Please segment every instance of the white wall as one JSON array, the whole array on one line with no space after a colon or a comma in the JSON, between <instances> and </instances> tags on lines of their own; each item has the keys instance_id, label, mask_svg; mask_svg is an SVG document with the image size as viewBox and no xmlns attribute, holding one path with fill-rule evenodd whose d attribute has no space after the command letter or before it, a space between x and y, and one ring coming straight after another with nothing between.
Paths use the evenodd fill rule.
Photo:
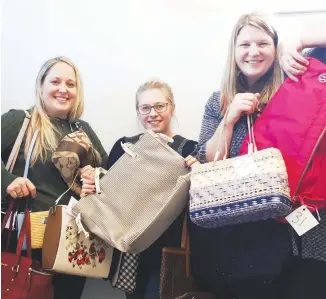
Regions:
<instances>
[{"instance_id":1,"label":"white wall","mask_svg":"<svg viewBox=\"0 0 326 299\"><path fill-rule=\"evenodd\" d=\"M198 139L204 105L212 92L218 89L224 65L228 38L233 24L240 13L256 10L261 10L270 12L312 9L325 9L323 13L291 14L280 14L275 17L281 33L296 31L310 20L326 17L326 5L324 0L312 0L299 3L295 0L288 0L275 5L275 1L248 0L244 1L206 0L61 0L6 0L4 4L2 15L2 49L1 54L2 114L12 108L26 109L34 103L34 82L38 71L42 63L49 58L62 54L72 59L81 70L85 89L86 110L84 117L93 126L108 152L115 140L124 135L133 135L141 129L137 121L134 106L134 95L138 86L152 76L157 76L166 81L172 86L175 94L177 109L176 113L179 125L175 124L175 131L189 138ZM122 293L110 291L109 283L89 279L83 298L110 298L121 298Z\"/></svg>"},{"instance_id":2,"label":"white wall","mask_svg":"<svg viewBox=\"0 0 326 299\"><path fill-rule=\"evenodd\" d=\"M69 56L80 68L84 82L86 107L84 118L89 121L103 142L105 148L109 151L114 141L123 135L131 135L137 133L141 128L137 121L134 106L134 95L138 86L152 76L157 76L165 80L173 87L177 105L175 130L189 138L197 139L199 132L204 105L212 91L218 89L224 65L228 38L233 22L240 12L256 9L270 10L271 3L268 8L261 5L259 0L249 0L244 4L225 7L225 1L209 0L121 0L117 1L99 0L6 0L3 9L2 58L2 113L11 108L27 108L34 103L34 82L40 66L46 59L58 55Z\"/></svg>"}]
</instances>

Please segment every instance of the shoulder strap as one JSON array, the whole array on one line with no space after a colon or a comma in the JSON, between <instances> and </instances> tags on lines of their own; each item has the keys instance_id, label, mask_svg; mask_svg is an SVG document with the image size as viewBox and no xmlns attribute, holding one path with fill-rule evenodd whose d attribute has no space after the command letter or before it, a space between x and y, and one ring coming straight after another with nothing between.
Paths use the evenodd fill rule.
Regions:
<instances>
[{"instance_id":1,"label":"shoulder strap","mask_svg":"<svg viewBox=\"0 0 326 299\"><path fill-rule=\"evenodd\" d=\"M303 180L308 171L311 164L313 158L316 152L316 151L322 140L322 139L326 137L326 126L325 126L317 141L309 158L307 162L303 172L301 176L296 189L293 197L297 196L297 195L299 191Z\"/></svg>"},{"instance_id":2,"label":"shoulder strap","mask_svg":"<svg viewBox=\"0 0 326 299\"><path fill-rule=\"evenodd\" d=\"M18 156L19 150L20 148L30 120L31 116L28 111L25 111L26 116L25 117L23 124L17 137L11 152L8 159L6 166L6 169L11 173L14 167L16 160Z\"/></svg>"},{"instance_id":3,"label":"shoulder strap","mask_svg":"<svg viewBox=\"0 0 326 299\"><path fill-rule=\"evenodd\" d=\"M185 138L179 135L176 135L173 137L174 141L173 143L169 143L170 147L175 150L178 154L182 155L183 148L186 143L187 143L188 139Z\"/></svg>"}]
</instances>

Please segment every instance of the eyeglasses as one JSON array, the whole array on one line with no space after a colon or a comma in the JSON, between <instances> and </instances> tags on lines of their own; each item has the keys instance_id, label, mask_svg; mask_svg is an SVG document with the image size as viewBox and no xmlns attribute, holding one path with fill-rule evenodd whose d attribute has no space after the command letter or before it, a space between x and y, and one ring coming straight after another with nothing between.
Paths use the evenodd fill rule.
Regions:
<instances>
[{"instance_id":1,"label":"eyeglasses","mask_svg":"<svg viewBox=\"0 0 326 299\"><path fill-rule=\"evenodd\" d=\"M161 113L166 111L169 104L170 103L157 103L154 105L142 105L138 107L138 110L140 114L145 115L150 113L153 107L157 113Z\"/></svg>"}]
</instances>

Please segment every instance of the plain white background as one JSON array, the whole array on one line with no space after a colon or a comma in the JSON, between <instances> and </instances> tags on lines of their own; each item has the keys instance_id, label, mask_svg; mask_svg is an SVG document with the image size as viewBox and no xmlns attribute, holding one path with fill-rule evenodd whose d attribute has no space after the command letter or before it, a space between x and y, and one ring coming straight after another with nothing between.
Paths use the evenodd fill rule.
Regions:
<instances>
[{"instance_id":1,"label":"plain white background","mask_svg":"<svg viewBox=\"0 0 326 299\"><path fill-rule=\"evenodd\" d=\"M71 58L80 69L84 84L86 110L83 118L89 122L98 135L108 152L116 140L122 136L132 136L142 129L136 117L134 96L138 86L151 77L158 77L170 84L174 91L176 102L176 119L173 124L175 132L197 141L205 104L211 93L219 88L227 51L229 35L236 20L241 13L259 10L275 14L276 26L282 36L298 31L312 20L326 17L326 5L324 0L297 1L289 0L280 2L255 0L240 1L210 0L88 0L6 0L3 5L2 18L1 77L1 114L13 108L20 109L30 108L34 101L34 83L40 67L44 61L52 57L62 55ZM124 298L122 293L111 289L109 282L88 279L82 299L95 298Z\"/></svg>"}]
</instances>

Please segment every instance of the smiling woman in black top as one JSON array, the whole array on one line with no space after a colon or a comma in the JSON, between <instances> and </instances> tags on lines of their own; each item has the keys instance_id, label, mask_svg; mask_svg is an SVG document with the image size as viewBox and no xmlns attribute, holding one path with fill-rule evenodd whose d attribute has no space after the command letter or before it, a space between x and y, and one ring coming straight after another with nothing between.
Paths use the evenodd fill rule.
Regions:
<instances>
[{"instance_id":1,"label":"smiling woman in black top","mask_svg":"<svg viewBox=\"0 0 326 299\"><path fill-rule=\"evenodd\" d=\"M175 104L173 94L171 88L165 83L158 80L151 80L140 86L136 94L136 108L139 120L145 129L150 129L157 133L162 133L174 139L174 142L170 144L172 148L185 158L193 152L197 143L174 133L171 126L171 120L175 110ZM137 277L136 290L133 294L126 294L128 299L159 299L159 284L162 247L180 247L182 225L184 214L181 214L162 236L146 250L140 254L140 264ZM130 138L124 137L118 140L114 145L110 153L106 167L108 169L125 153L120 144L126 142L133 143L137 142L141 134ZM86 194L94 192L94 180L91 176L87 175L88 171L86 168L82 175L83 181L84 179L82 192Z\"/></svg>"}]
</instances>

